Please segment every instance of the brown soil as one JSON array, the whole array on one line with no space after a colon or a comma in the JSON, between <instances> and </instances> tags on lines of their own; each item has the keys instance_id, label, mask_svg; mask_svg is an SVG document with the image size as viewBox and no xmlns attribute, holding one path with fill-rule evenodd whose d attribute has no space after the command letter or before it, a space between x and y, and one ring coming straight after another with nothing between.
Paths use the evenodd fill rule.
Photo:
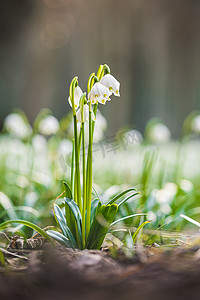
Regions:
<instances>
[{"instance_id":1,"label":"brown soil","mask_svg":"<svg viewBox=\"0 0 200 300\"><path fill-rule=\"evenodd\" d=\"M132 257L128 258L119 250L116 259L111 258L108 252L102 251L92 251L86 250L82 251L67 249L60 247L54 249L47 247L42 250L20 250L14 249L13 253L19 257L14 256L7 253L6 255L7 266L0 269L0 299L13 299L54 300L75 299L88 300L93 299L97 300L104 299L137 299L135 300L152 299L156 300L177 299L200 299L200 247L196 246L190 249L180 248L169 251L163 251L153 248L145 248L137 249Z\"/></svg>"}]
</instances>

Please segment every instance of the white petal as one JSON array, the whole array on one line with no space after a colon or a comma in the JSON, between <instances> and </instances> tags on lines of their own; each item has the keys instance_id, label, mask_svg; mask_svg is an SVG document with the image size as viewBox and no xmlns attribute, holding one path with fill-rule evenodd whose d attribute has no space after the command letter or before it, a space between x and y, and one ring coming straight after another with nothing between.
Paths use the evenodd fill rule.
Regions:
<instances>
[{"instance_id":1,"label":"white petal","mask_svg":"<svg viewBox=\"0 0 200 300\"><path fill-rule=\"evenodd\" d=\"M105 77L104 75L100 82L102 84L106 87L116 96L120 96L119 91L120 87L120 83L110 74L106 74Z\"/></svg>"},{"instance_id":2,"label":"white petal","mask_svg":"<svg viewBox=\"0 0 200 300\"><path fill-rule=\"evenodd\" d=\"M97 101L100 103L105 105L107 101L111 100L110 99L109 97L107 98L106 98L102 96L98 97Z\"/></svg>"},{"instance_id":3,"label":"white petal","mask_svg":"<svg viewBox=\"0 0 200 300\"><path fill-rule=\"evenodd\" d=\"M87 121L89 121L89 107L86 103L83 108L83 116L84 122Z\"/></svg>"},{"instance_id":4,"label":"white petal","mask_svg":"<svg viewBox=\"0 0 200 300\"><path fill-rule=\"evenodd\" d=\"M113 94L118 97L120 97L119 89L115 90L117 91L113 91Z\"/></svg>"},{"instance_id":5,"label":"white petal","mask_svg":"<svg viewBox=\"0 0 200 300\"><path fill-rule=\"evenodd\" d=\"M74 97L74 104L78 106L77 107L79 106L79 101L83 93L82 89L78 86L76 88L75 86Z\"/></svg>"},{"instance_id":6,"label":"white petal","mask_svg":"<svg viewBox=\"0 0 200 300\"><path fill-rule=\"evenodd\" d=\"M77 122L82 123L81 112L80 108L79 108L76 114Z\"/></svg>"},{"instance_id":7,"label":"white petal","mask_svg":"<svg viewBox=\"0 0 200 300\"><path fill-rule=\"evenodd\" d=\"M68 97L68 101L71 107L72 107L72 104L70 96Z\"/></svg>"},{"instance_id":8,"label":"white petal","mask_svg":"<svg viewBox=\"0 0 200 300\"><path fill-rule=\"evenodd\" d=\"M76 115L77 117L77 121L80 123L82 123L82 121L84 122L89 121L89 107L86 103L83 108L83 121L82 119L80 107L78 110ZM92 120L95 121L95 117L93 111L92 112Z\"/></svg>"},{"instance_id":9,"label":"white petal","mask_svg":"<svg viewBox=\"0 0 200 300\"><path fill-rule=\"evenodd\" d=\"M96 120L93 110L91 116L92 116L92 120L95 121L96 121Z\"/></svg>"},{"instance_id":10,"label":"white petal","mask_svg":"<svg viewBox=\"0 0 200 300\"><path fill-rule=\"evenodd\" d=\"M94 95L89 93L88 96L88 101L91 101L92 104L95 104L97 101Z\"/></svg>"},{"instance_id":11,"label":"white petal","mask_svg":"<svg viewBox=\"0 0 200 300\"><path fill-rule=\"evenodd\" d=\"M88 95L88 98L91 103L94 104L98 101L100 103L105 104L108 99L109 101L109 96L113 93L110 90L99 82L97 83L95 83L90 92Z\"/></svg>"},{"instance_id":12,"label":"white petal","mask_svg":"<svg viewBox=\"0 0 200 300\"><path fill-rule=\"evenodd\" d=\"M82 89L78 86L76 88L75 86L74 95L74 102L75 108L78 108L79 106L80 97L81 97L83 93ZM72 104L71 99L69 96L68 101L69 103L72 108Z\"/></svg>"}]
</instances>

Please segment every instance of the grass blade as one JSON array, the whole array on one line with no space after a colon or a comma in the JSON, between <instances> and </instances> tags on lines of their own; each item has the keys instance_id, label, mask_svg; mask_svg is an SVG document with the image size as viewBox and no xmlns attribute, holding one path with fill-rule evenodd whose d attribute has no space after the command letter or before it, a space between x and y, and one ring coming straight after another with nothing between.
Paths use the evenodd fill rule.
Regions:
<instances>
[{"instance_id":1,"label":"grass blade","mask_svg":"<svg viewBox=\"0 0 200 300\"><path fill-rule=\"evenodd\" d=\"M193 224L199 227L200 227L200 223L197 221L183 214L180 214L180 218L181 217Z\"/></svg>"},{"instance_id":2,"label":"grass blade","mask_svg":"<svg viewBox=\"0 0 200 300\"><path fill-rule=\"evenodd\" d=\"M6 226L10 224L17 223L24 225L30 228L31 228L36 231L42 236L50 242L51 242L51 240L48 234L42 229L38 226L28 221L22 220L16 219L18 220L9 220L4 222L0 224L0 230L5 228Z\"/></svg>"},{"instance_id":3,"label":"grass blade","mask_svg":"<svg viewBox=\"0 0 200 300\"><path fill-rule=\"evenodd\" d=\"M15 209L13 204L11 200L2 192L0 192L0 204L4 209L10 219L17 219L18 217L15 212Z\"/></svg>"},{"instance_id":4,"label":"grass blade","mask_svg":"<svg viewBox=\"0 0 200 300\"><path fill-rule=\"evenodd\" d=\"M70 188L68 184L64 181L63 180L64 190L65 190L64 197L71 199L73 198L72 195L71 189Z\"/></svg>"},{"instance_id":5,"label":"grass blade","mask_svg":"<svg viewBox=\"0 0 200 300\"><path fill-rule=\"evenodd\" d=\"M132 237L133 241L134 244L140 231L145 225L151 222L152 221L146 221L144 222L137 228Z\"/></svg>"},{"instance_id":6,"label":"grass blade","mask_svg":"<svg viewBox=\"0 0 200 300\"><path fill-rule=\"evenodd\" d=\"M139 214L135 214L124 217L117 220L113 222L110 226L112 226L124 220L134 217L139 216L143 216L148 214L144 213L137 213Z\"/></svg>"},{"instance_id":7,"label":"grass blade","mask_svg":"<svg viewBox=\"0 0 200 300\"><path fill-rule=\"evenodd\" d=\"M122 206L123 204L131 198L135 196L141 194L138 192L136 193L131 195L122 200L118 205L118 207Z\"/></svg>"},{"instance_id":8,"label":"grass blade","mask_svg":"<svg viewBox=\"0 0 200 300\"><path fill-rule=\"evenodd\" d=\"M136 191L136 189L134 188L130 188L126 190L117 195L108 202L107 204L112 204L118 200L120 198L126 194L132 191Z\"/></svg>"}]
</instances>

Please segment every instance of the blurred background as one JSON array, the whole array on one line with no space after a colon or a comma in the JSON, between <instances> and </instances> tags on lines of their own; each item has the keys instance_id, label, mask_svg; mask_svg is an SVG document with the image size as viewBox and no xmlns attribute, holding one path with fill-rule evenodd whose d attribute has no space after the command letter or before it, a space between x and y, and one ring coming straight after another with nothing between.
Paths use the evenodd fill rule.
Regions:
<instances>
[{"instance_id":1,"label":"blurred background","mask_svg":"<svg viewBox=\"0 0 200 300\"><path fill-rule=\"evenodd\" d=\"M0 74L0 123L2 127L3 119L16 107L22 108L32 122L42 107L49 107L56 117L61 118L69 109L67 102L69 82L75 75L79 75L79 82L82 89L86 89L86 82L90 73L97 70L98 65L106 63L111 67L111 72L121 83L121 98L115 98L104 107L100 106L102 113L109 119L108 128L108 133L113 135L122 125L129 124L142 131L148 119L152 117L160 117L170 128L174 137L179 135L183 120L192 110L199 109L200 101L200 1L196 0L52 0L2 0L1 4L0 17L1 29L0 50L1 63Z\"/></svg>"}]
</instances>

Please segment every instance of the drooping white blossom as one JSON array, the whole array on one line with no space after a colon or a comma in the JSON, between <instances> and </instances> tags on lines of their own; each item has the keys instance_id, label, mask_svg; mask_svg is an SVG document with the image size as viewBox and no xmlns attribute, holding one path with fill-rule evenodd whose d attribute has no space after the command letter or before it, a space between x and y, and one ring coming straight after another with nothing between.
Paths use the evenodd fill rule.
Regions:
<instances>
[{"instance_id":1,"label":"drooping white blossom","mask_svg":"<svg viewBox=\"0 0 200 300\"><path fill-rule=\"evenodd\" d=\"M74 93L74 104L75 108L78 108L79 107L79 103L80 99L83 94L83 93L82 89L78 86L76 88L75 86ZM72 107L72 102L70 96L68 97L68 101L71 107Z\"/></svg>"},{"instance_id":2,"label":"drooping white blossom","mask_svg":"<svg viewBox=\"0 0 200 300\"><path fill-rule=\"evenodd\" d=\"M99 103L103 104L107 103L105 102L110 100L109 96L113 93L108 89L108 88L99 82L95 83L88 95L88 101L91 101L92 104L94 104L98 101Z\"/></svg>"},{"instance_id":3,"label":"drooping white blossom","mask_svg":"<svg viewBox=\"0 0 200 300\"><path fill-rule=\"evenodd\" d=\"M119 97L120 95L119 91L120 87L120 83L110 74L106 74L100 81L101 85L102 84L110 90L114 95Z\"/></svg>"}]
</instances>

